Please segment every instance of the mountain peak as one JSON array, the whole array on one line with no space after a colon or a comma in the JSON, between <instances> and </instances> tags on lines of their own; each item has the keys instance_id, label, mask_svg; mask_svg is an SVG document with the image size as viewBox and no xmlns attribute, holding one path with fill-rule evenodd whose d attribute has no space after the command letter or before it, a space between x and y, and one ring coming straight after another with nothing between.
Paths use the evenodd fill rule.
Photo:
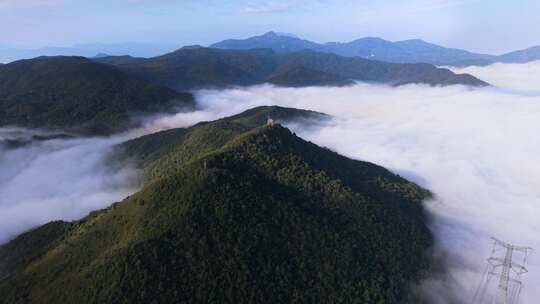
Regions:
<instances>
[{"instance_id":1,"label":"mountain peak","mask_svg":"<svg viewBox=\"0 0 540 304\"><path fill-rule=\"evenodd\" d=\"M263 34L261 37L277 37L279 36L276 32L272 31L270 31L268 32Z\"/></svg>"},{"instance_id":2,"label":"mountain peak","mask_svg":"<svg viewBox=\"0 0 540 304\"><path fill-rule=\"evenodd\" d=\"M426 42L426 41L422 39L417 38L415 39L408 39L400 41L399 42L416 43L421 43L428 44L428 42Z\"/></svg>"},{"instance_id":3,"label":"mountain peak","mask_svg":"<svg viewBox=\"0 0 540 304\"><path fill-rule=\"evenodd\" d=\"M281 32L276 33L280 36L282 36L292 38L300 39L300 37L294 34L291 33Z\"/></svg>"},{"instance_id":4,"label":"mountain peak","mask_svg":"<svg viewBox=\"0 0 540 304\"><path fill-rule=\"evenodd\" d=\"M93 58L101 58L110 57L110 55L105 53L100 53L96 54Z\"/></svg>"},{"instance_id":5,"label":"mountain peak","mask_svg":"<svg viewBox=\"0 0 540 304\"><path fill-rule=\"evenodd\" d=\"M353 42L358 41L373 41L388 42L388 41L379 37L369 36L368 37L358 38L360 39L353 40Z\"/></svg>"},{"instance_id":6,"label":"mountain peak","mask_svg":"<svg viewBox=\"0 0 540 304\"><path fill-rule=\"evenodd\" d=\"M185 45L187 46L183 46L181 49L181 50L192 49L199 49L204 48L200 45Z\"/></svg>"},{"instance_id":7,"label":"mountain peak","mask_svg":"<svg viewBox=\"0 0 540 304\"><path fill-rule=\"evenodd\" d=\"M300 39L298 36L290 33L280 32L270 31L256 37L265 38L283 38Z\"/></svg>"}]
</instances>

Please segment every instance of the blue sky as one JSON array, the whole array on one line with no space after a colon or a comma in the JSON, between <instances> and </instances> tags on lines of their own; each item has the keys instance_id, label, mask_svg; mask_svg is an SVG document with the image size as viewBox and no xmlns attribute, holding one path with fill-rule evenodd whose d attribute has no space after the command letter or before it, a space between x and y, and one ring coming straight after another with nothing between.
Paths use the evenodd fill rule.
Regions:
<instances>
[{"instance_id":1,"label":"blue sky","mask_svg":"<svg viewBox=\"0 0 540 304\"><path fill-rule=\"evenodd\" d=\"M150 42L182 45L191 44L205 45L227 38L240 38L263 33L270 30L293 33L304 38L321 42L332 41L347 41L366 36L376 36L391 40L418 38L451 47L466 48L474 51L498 53L540 44L540 1L536 0L308 0L221 0L41 0L0 0L0 44L38 47L43 46L61 46L79 43Z\"/></svg>"}]
</instances>

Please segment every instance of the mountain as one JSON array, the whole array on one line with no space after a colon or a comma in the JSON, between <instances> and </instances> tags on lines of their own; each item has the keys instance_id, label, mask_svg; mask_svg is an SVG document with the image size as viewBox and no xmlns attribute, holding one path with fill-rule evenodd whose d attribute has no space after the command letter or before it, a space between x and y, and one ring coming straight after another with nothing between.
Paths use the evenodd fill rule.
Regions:
<instances>
[{"instance_id":1,"label":"mountain","mask_svg":"<svg viewBox=\"0 0 540 304\"><path fill-rule=\"evenodd\" d=\"M280 67L265 79L266 82L279 86L288 87L324 86L341 86L350 85L354 83L353 81L343 76L317 70L303 66L299 66L292 64L286 66Z\"/></svg>"},{"instance_id":2,"label":"mountain","mask_svg":"<svg viewBox=\"0 0 540 304\"><path fill-rule=\"evenodd\" d=\"M172 51L176 49L176 45L127 42L129 43L100 43L78 44L72 46L62 47L53 46L38 48L28 48L4 46L0 45L0 62L10 62L25 59L29 59L44 56L80 56L90 58L100 53L115 55L128 55L140 57L152 57Z\"/></svg>"},{"instance_id":3,"label":"mountain","mask_svg":"<svg viewBox=\"0 0 540 304\"><path fill-rule=\"evenodd\" d=\"M498 57L499 61L507 63L525 63L533 61L540 60L540 46L536 46L527 49L508 53L500 56Z\"/></svg>"},{"instance_id":4,"label":"mountain","mask_svg":"<svg viewBox=\"0 0 540 304\"><path fill-rule=\"evenodd\" d=\"M321 52L333 53L339 55L347 57L360 57L368 59L400 63L429 63L443 65L450 65L457 62L462 62L468 60L489 60L495 57L490 55L473 53L463 50L447 48L426 42L420 39L391 42L380 38L372 37L367 37L344 43L336 42L332 42L321 44L293 37L279 35L273 32L270 32L263 35L240 40L226 40L210 45L214 48L229 49L242 49L269 48L282 53L301 51L306 49Z\"/></svg>"},{"instance_id":5,"label":"mountain","mask_svg":"<svg viewBox=\"0 0 540 304\"><path fill-rule=\"evenodd\" d=\"M359 57L376 60L399 63L429 63L437 65L462 66L477 65L488 65L496 62L515 63L522 63L539 60L538 46L501 55L485 54L472 52L455 48L449 48L430 43L419 39L414 39L394 42L375 37L366 37L347 42L337 42L319 43L299 38L292 34L271 32L265 34L244 39L228 39L211 45L212 48L244 50L264 48L271 49L278 53L287 53L308 50L331 53L347 57ZM77 44L72 46L62 47L55 46L36 48L26 48L4 45L0 45L0 64L23 59L29 59L42 56L80 56L91 58L98 54L108 54L114 56L153 57L174 51L178 47L172 44L132 43L99 43Z\"/></svg>"},{"instance_id":6,"label":"mountain","mask_svg":"<svg viewBox=\"0 0 540 304\"><path fill-rule=\"evenodd\" d=\"M230 39L217 43L211 45L210 48L231 49L243 50L254 49L271 49L278 53L286 53L307 50L321 51L320 45L314 42L313 42L288 35L281 35L274 32L269 32L263 35L252 37L245 39Z\"/></svg>"},{"instance_id":7,"label":"mountain","mask_svg":"<svg viewBox=\"0 0 540 304\"><path fill-rule=\"evenodd\" d=\"M165 111L174 108L193 107L194 101L191 94L179 93L168 88L152 84L133 76L127 74L112 66L99 63L80 57L41 57L35 59L19 61L0 66L0 121L2 126L11 125L36 128L60 128L82 133L97 134L106 134L125 130L134 125L130 118L130 114L152 111Z\"/></svg>"},{"instance_id":8,"label":"mountain","mask_svg":"<svg viewBox=\"0 0 540 304\"><path fill-rule=\"evenodd\" d=\"M91 58L99 58L110 57L111 55L103 53L99 53L97 54L93 57Z\"/></svg>"},{"instance_id":9,"label":"mountain","mask_svg":"<svg viewBox=\"0 0 540 304\"><path fill-rule=\"evenodd\" d=\"M350 58L332 54L306 50L292 53L277 53L269 49L237 50L227 50L212 48L190 47L180 49L174 52L153 58L135 58L127 56L98 58L97 61L114 65L126 72L160 85L164 85L177 90L185 90L203 87L222 87L238 85L252 85L268 83L284 86L340 85L360 81L397 85L413 83L423 83L433 85L443 85L460 84L485 87L486 83L467 74L455 74L447 69L443 69L427 64L396 64L358 58Z\"/></svg>"},{"instance_id":10,"label":"mountain","mask_svg":"<svg viewBox=\"0 0 540 304\"><path fill-rule=\"evenodd\" d=\"M447 48L418 39L414 39L394 42L375 37L367 37L348 42L332 42L321 44L295 37L282 35L272 32L245 39L229 39L210 45L214 48L243 50L261 48L268 48L280 53L287 53L308 50L331 53L347 57L360 57L368 59L400 63L429 63L437 65L463 66L474 65L487 65L495 62L518 63L540 60L539 46L498 56L494 55L476 53L454 48Z\"/></svg>"},{"instance_id":11,"label":"mountain","mask_svg":"<svg viewBox=\"0 0 540 304\"><path fill-rule=\"evenodd\" d=\"M429 195L427 191L377 165L349 159L301 139L279 124L274 126L254 125L270 113L291 118L304 111L281 108L258 108L240 115L183 129L169 130L133 140L121 147L141 166L161 162L169 165L155 168L154 177L144 183L140 191L117 203L75 222L53 222L25 233L0 248L0 303L330 303L401 303L406 302L409 289L422 275L429 263L424 253L432 244L421 201ZM320 114L309 112L306 117Z\"/></svg>"}]
</instances>

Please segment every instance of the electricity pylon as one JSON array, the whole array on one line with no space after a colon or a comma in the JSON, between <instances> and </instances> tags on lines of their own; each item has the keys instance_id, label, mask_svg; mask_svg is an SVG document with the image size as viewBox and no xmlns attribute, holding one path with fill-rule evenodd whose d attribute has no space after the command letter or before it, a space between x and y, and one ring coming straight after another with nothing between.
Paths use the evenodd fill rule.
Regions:
<instances>
[{"instance_id":1,"label":"electricity pylon","mask_svg":"<svg viewBox=\"0 0 540 304\"><path fill-rule=\"evenodd\" d=\"M474 304L518 304L520 294L522 287L522 282L519 280L520 276L528 272L524 265L525 265L532 248L512 245L492 237L494 244L490 258L488 258L486 270L483 275L482 280L474 296L473 301ZM522 264L513 261L517 255L521 255L522 259ZM496 287L491 284L493 278L497 279ZM503 255L498 254L498 252L505 250Z\"/></svg>"}]
</instances>

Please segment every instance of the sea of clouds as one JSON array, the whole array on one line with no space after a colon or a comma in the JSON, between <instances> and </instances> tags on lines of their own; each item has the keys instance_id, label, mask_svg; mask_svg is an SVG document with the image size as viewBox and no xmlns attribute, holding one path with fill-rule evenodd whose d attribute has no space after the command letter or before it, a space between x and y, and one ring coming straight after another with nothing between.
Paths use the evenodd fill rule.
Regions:
<instances>
[{"instance_id":1,"label":"sea of clouds","mask_svg":"<svg viewBox=\"0 0 540 304\"><path fill-rule=\"evenodd\" d=\"M32 130L0 128L0 244L33 227L55 220L72 220L81 218L91 211L105 207L133 192L135 183L136 171L130 168L118 168L108 163L108 158L115 144L121 142L124 138L96 138L39 140L30 142L25 141L37 133ZM26 143L16 148L1 143L16 140Z\"/></svg>"},{"instance_id":2,"label":"sea of clouds","mask_svg":"<svg viewBox=\"0 0 540 304\"><path fill-rule=\"evenodd\" d=\"M519 245L525 245L540 249L540 81L540 62L515 65L500 64L456 70L471 73L495 86L477 89L460 86L436 87L413 85L393 87L362 84L339 88L278 88L270 85L222 90L202 90L196 92L200 110L193 112L152 118L135 134L142 134L168 128L188 126L200 121L206 121L234 114L258 105L278 105L319 111L335 116L333 122L317 129L306 129L299 125L290 125L299 136L353 158L379 163L435 192L436 198L426 203L432 220L430 224L436 238L436 254L445 258L449 272L448 276L428 280L419 287L435 303L470 302L491 251L491 236ZM52 219L71 219L80 217L93 209L105 206L133 191L133 170L111 171L107 165L107 152L124 137L109 139L56 140L37 143L20 149L0 152L0 243L16 233ZM540 256L533 253L528 262L529 273L523 276L522 303L536 303L540 293Z\"/></svg>"}]
</instances>

